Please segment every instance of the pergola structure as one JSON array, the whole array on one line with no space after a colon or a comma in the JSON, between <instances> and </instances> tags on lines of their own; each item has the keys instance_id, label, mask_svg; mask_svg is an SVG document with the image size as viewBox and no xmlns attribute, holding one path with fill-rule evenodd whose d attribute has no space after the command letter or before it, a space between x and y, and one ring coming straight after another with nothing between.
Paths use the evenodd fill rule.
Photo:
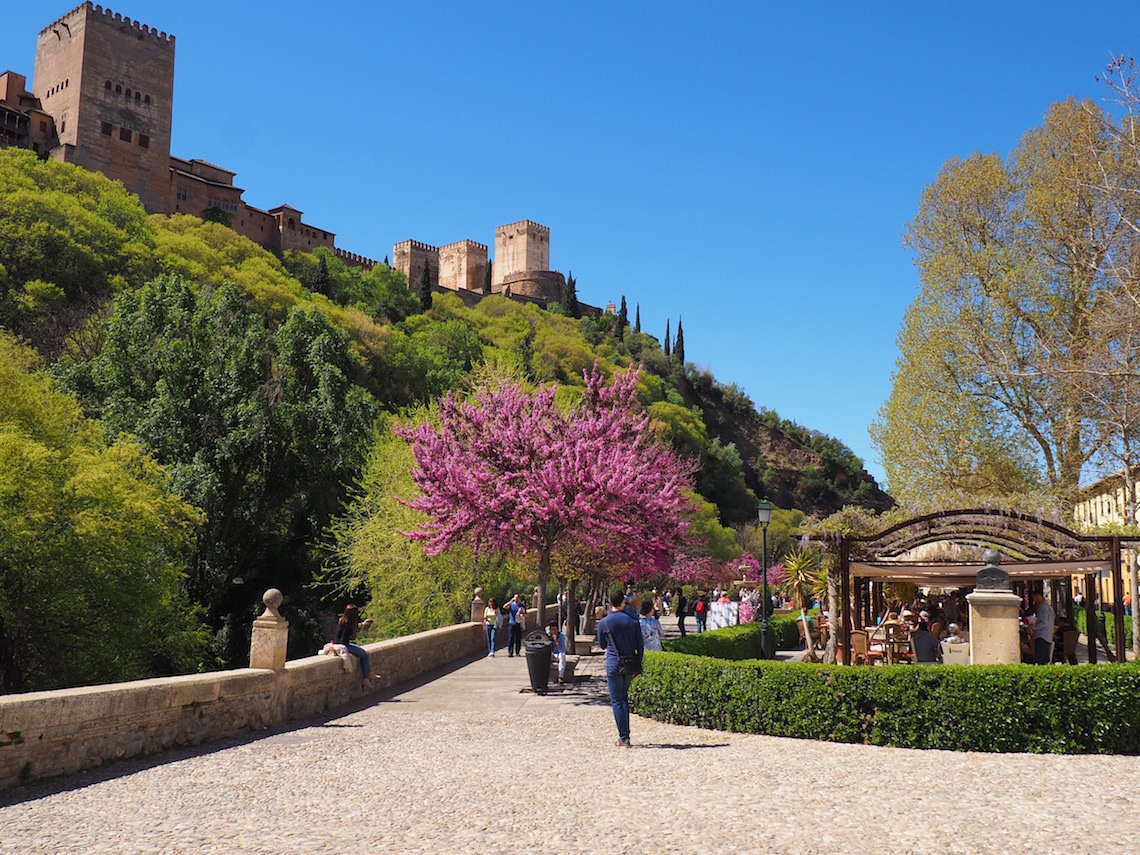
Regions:
<instances>
[{"instance_id":1,"label":"pergola structure","mask_svg":"<svg viewBox=\"0 0 1140 855\"><path fill-rule=\"evenodd\" d=\"M1063 580L1068 583L1073 576L1085 576L1087 626L1089 630L1089 662L1096 663L1095 637L1097 622L1092 595L1094 578L1109 572L1113 588L1116 641L1115 660L1125 662L1125 643L1121 549L1124 539L1117 536L1083 536L1054 522L1013 511L989 509L949 510L915 517L872 535L845 535L840 538L839 565L842 603L842 646L844 662L851 662L850 634L852 630L852 614L862 614L870 624L872 582L903 581L922 586L960 588L973 586L982 564L912 560L907 557L916 547L943 542L982 548L993 547L1003 553L1002 567L1014 581Z\"/></svg>"}]
</instances>

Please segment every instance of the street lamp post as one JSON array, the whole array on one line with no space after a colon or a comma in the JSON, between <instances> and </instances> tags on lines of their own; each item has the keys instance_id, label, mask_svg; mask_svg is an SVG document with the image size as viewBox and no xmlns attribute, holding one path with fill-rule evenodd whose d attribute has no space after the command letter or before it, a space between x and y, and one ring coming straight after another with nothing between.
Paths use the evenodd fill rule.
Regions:
<instances>
[{"instance_id":1,"label":"street lamp post","mask_svg":"<svg viewBox=\"0 0 1140 855\"><path fill-rule=\"evenodd\" d=\"M767 580L767 552L766 531L772 515L773 505L765 498L758 503L758 521L762 531L762 562L761 567L763 595L761 605L761 659L771 659L775 658L774 643L769 624L769 613L772 605Z\"/></svg>"}]
</instances>

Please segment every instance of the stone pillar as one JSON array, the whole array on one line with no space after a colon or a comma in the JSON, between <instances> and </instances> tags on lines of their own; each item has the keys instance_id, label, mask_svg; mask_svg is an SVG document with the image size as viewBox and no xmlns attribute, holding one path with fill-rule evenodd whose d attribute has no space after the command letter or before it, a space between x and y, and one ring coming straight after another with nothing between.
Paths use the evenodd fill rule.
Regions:
<instances>
[{"instance_id":1,"label":"stone pillar","mask_svg":"<svg viewBox=\"0 0 1140 855\"><path fill-rule=\"evenodd\" d=\"M266 607L265 612L253 622L250 655L250 668L269 669L278 672L284 671L285 667L288 638L288 621L282 617L277 610L283 601L283 594L277 589L271 588L263 595L263 601Z\"/></svg>"},{"instance_id":2,"label":"stone pillar","mask_svg":"<svg viewBox=\"0 0 1140 855\"><path fill-rule=\"evenodd\" d=\"M969 624L971 664L1018 664L1021 660L1018 621L1021 598L1012 592L992 590L976 590L966 597L969 604L970 616Z\"/></svg>"},{"instance_id":3,"label":"stone pillar","mask_svg":"<svg viewBox=\"0 0 1140 855\"><path fill-rule=\"evenodd\" d=\"M471 622L476 623L483 623L486 604L483 598L484 590L482 587L477 587L474 592L474 597L471 606Z\"/></svg>"}]
</instances>

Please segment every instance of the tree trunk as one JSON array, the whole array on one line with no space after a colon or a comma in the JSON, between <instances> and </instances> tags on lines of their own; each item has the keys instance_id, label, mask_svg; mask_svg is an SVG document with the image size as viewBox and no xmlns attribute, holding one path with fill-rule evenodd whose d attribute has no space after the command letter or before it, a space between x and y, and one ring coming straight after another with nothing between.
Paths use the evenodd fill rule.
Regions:
<instances>
[{"instance_id":1,"label":"tree trunk","mask_svg":"<svg viewBox=\"0 0 1140 855\"><path fill-rule=\"evenodd\" d=\"M566 607L565 621L563 630L566 636L567 650L568 654L576 654L577 606L575 594L576 584L576 579L570 578L567 582Z\"/></svg>"},{"instance_id":2,"label":"tree trunk","mask_svg":"<svg viewBox=\"0 0 1140 855\"><path fill-rule=\"evenodd\" d=\"M596 630L596 623L595 612L598 602L600 587L600 577L596 575L591 577L584 617L584 623L583 630L584 634L592 636Z\"/></svg>"},{"instance_id":3,"label":"tree trunk","mask_svg":"<svg viewBox=\"0 0 1140 855\"><path fill-rule=\"evenodd\" d=\"M537 589L538 628L546 629L546 589L551 569L550 550L545 550L540 554L539 575Z\"/></svg>"},{"instance_id":4,"label":"tree trunk","mask_svg":"<svg viewBox=\"0 0 1140 855\"><path fill-rule=\"evenodd\" d=\"M841 604L839 595L837 573L830 572L827 579L827 591L829 635L823 658L824 664L836 664L837 659L838 639L840 632L840 608L846 608L846 604Z\"/></svg>"}]
</instances>

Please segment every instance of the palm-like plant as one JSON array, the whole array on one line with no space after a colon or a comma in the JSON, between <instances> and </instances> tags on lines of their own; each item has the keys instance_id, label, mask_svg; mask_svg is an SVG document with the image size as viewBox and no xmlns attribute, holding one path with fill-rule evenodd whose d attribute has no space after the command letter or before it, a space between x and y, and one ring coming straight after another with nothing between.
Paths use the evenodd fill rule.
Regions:
<instances>
[{"instance_id":1,"label":"palm-like plant","mask_svg":"<svg viewBox=\"0 0 1140 855\"><path fill-rule=\"evenodd\" d=\"M811 595L816 593L821 587L825 587L825 573L822 569L818 551L796 544L785 557L783 562L787 588L793 593L800 606L805 609L810 607Z\"/></svg>"}]
</instances>

